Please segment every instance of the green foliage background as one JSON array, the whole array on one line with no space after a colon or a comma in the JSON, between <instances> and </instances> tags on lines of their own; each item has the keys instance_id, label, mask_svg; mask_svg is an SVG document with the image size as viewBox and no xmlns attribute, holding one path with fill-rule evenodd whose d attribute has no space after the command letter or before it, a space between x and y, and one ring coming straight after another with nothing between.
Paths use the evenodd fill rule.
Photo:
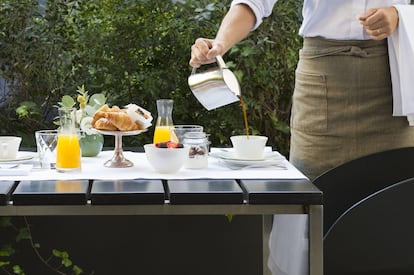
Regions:
<instances>
[{"instance_id":1,"label":"green foliage background","mask_svg":"<svg viewBox=\"0 0 414 275\"><path fill-rule=\"evenodd\" d=\"M0 91L12 91L0 93L0 134L14 134L23 136L23 146L34 146L34 131L38 129L55 128L52 122L56 112L55 105L65 93L75 96L77 86L85 85L90 94L105 92L109 103L122 106L131 102L141 105L152 113L155 119L157 114L155 101L159 98L174 98L173 121L177 124L200 124L204 126L214 146L229 145L229 136L243 132L244 125L240 105L234 104L208 112L196 101L186 82L191 70L188 64L191 46L197 37L214 37L220 22L232 1L200 0L177 1L157 0L128 1L121 0L47 0L47 7L40 7L35 0L0 0L0 76L7 81ZM289 141L289 131L288 122L298 50L302 40L297 34L300 22L301 1L278 1L272 16L245 40L234 47L224 58L239 78L243 97L246 102L251 133L270 136L268 144L284 153L288 153ZM153 126L149 131L138 136L125 138L126 146L141 146L152 141ZM113 137L106 137L105 146L112 146Z\"/></svg>"}]
</instances>

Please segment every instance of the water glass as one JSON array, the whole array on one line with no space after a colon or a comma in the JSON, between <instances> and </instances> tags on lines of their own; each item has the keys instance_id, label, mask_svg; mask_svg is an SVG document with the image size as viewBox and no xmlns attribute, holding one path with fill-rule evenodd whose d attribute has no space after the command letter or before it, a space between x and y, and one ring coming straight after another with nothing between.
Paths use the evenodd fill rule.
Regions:
<instances>
[{"instance_id":1,"label":"water glass","mask_svg":"<svg viewBox=\"0 0 414 275\"><path fill-rule=\"evenodd\" d=\"M180 143L183 143L185 133L190 132L203 132L203 126L199 125L174 125L173 128L173 130Z\"/></svg>"},{"instance_id":2,"label":"water glass","mask_svg":"<svg viewBox=\"0 0 414 275\"><path fill-rule=\"evenodd\" d=\"M40 168L50 169L54 169L56 164L56 150L57 142L58 130L40 130L35 132L35 136L36 140L37 150L39 157Z\"/></svg>"}]
</instances>

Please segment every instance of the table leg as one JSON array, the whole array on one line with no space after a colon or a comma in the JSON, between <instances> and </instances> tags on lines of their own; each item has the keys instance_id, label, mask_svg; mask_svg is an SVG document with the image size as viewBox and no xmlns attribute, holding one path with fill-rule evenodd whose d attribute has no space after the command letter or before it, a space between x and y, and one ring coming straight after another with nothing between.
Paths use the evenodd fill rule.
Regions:
<instances>
[{"instance_id":1,"label":"table leg","mask_svg":"<svg viewBox=\"0 0 414 275\"><path fill-rule=\"evenodd\" d=\"M310 275L323 275L323 205L310 205L309 208L309 263L310 267L309 270Z\"/></svg>"},{"instance_id":2,"label":"table leg","mask_svg":"<svg viewBox=\"0 0 414 275\"><path fill-rule=\"evenodd\" d=\"M263 245L262 243L263 251L262 255L263 261L263 275L271 275L271 272L267 264L270 251L269 250L269 242L270 234L272 227L272 221L273 215L262 215L262 239Z\"/></svg>"}]
</instances>

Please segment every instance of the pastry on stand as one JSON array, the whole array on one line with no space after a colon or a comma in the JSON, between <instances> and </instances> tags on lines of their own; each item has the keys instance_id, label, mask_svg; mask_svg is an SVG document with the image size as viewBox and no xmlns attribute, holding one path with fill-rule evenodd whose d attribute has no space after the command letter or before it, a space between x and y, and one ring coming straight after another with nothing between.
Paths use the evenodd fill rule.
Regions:
<instances>
[{"instance_id":1,"label":"pastry on stand","mask_svg":"<svg viewBox=\"0 0 414 275\"><path fill-rule=\"evenodd\" d=\"M111 159L105 162L104 166L114 168L132 167L133 163L124 157L122 146L122 136L128 136L137 135L146 131L151 126L152 116L148 111L135 104L129 104L122 109L116 106L110 107L105 103L94 115L92 125L96 132L106 135L113 135L115 139L114 155Z\"/></svg>"}]
</instances>

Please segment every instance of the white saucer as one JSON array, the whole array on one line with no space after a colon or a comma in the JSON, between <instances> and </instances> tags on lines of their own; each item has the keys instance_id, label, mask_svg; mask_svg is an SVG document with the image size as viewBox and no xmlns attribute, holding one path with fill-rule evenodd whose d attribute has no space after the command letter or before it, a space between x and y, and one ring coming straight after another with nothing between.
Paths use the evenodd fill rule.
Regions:
<instances>
[{"instance_id":1,"label":"white saucer","mask_svg":"<svg viewBox=\"0 0 414 275\"><path fill-rule=\"evenodd\" d=\"M0 163L19 163L28 161L33 159L34 155L33 153L25 152L19 152L16 158L12 159L0 159Z\"/></svg>"},{"instance_id":2,"label":"white saucer","mask_svg":"<svg viewBox=\"0 0 414 275\"><path fill-rule=\"evenodd\" d=\"M276 151L265 152L262 159L255 160L243 159L236 157L235 152L231 151L216 151L210 153L210 156L217 158L226 160L230 160L240 162L254 162L254 163L266 161L271 160L280 160L280 159L284 160L286 158L278 152Z\"/></svg>"},{"instance_id":3,"label":"white saucer","mask_svg":"<svg viewBox=\"0 0 414 275\"><path fill-rule=\"evenodd\" d=\"M234 152L230 151L218 151L216 152L211 152L209 155L222 161L223 161L226 166L233 169L239 169L247 167L265 168L266 167L279 166L284 167L284 161L287 159L277 151L265 152L263 159L257 160L250 160L238 159L234 154Z\"/></svg>"}]
</instances>

